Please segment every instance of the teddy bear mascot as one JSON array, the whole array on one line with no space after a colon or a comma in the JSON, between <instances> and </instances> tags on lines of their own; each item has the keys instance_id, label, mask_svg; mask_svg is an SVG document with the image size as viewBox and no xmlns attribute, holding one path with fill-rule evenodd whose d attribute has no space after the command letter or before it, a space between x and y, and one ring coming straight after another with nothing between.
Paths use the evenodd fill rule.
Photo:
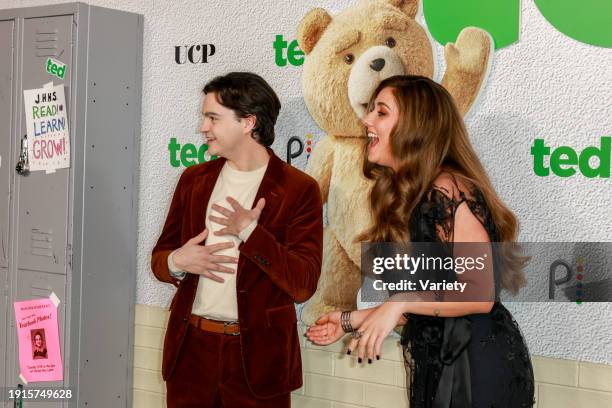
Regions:
<instances>
[{"instance_id":1,"label":"teddy bear mascot","mask_svg":"<svg viewBox=\"0 0 612 408\"><path fill-rule=\"evenodd\" d=\"M427 31L417 21L420 11L420 0L363 0L333 17L321 8L315 8L305 15L298 28L298 42L305 55L302 77L303 96L310 114L326 134L316 145L306 171L318 181L323 199L327 204L327 225L325 229L322 272L316 293L302 310L301 320L310 326L324 313L334 310L351 310L356 308L356 296L361 284L360 262L360 244L354 239L371 224L368 201L372 183L362 176L363 151L366 136L360 123L372 93L380 82L390 76L408 74L435 78L433 43ZM493 49L493 41L487 32L470 26L460 33L455 43L445 45L446 72L441 82L454 98L461 112L465 115L476 100L486 78Z\"/></svg>"}]
</instances>

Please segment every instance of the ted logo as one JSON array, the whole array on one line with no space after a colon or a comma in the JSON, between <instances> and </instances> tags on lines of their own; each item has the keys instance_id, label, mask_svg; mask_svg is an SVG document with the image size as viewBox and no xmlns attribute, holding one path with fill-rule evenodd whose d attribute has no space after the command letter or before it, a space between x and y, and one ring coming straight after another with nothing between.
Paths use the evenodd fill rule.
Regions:
<instances>
[{"instance_id":1,"label":"ted logo","mask_svg":"<svg viewBox=\"0 0 612 408\"><path fill-rule=\"evenodd\" d=\"M46 68L46 72L49 74L54 75L63 80L65 76L66 66L65 64L57 60L50 58L48 58Z\"/></svg>"},{"instance_id":2,"label":"ted logo","mask_svg":"<svg viewBox=\"0 0 612 408\"><path fill-rule=\"evenodd\" d=\"M277 66L282 67L286 66L288 61L292 66L301 66L304 61L304 52L299 49L299 45L297 40L294 40L289 43L284 39L283 35L276 35L273 45L275 52L275 62ZM285 55L285 50L287 50Z\"/></svg>"},{"instance_id":3,"label":"ted logo","mask_svg":"<svg viewBox=\"0 0 612 408\"><path fill-rule=\"evenodd\" d=\"M534 159L534 171L537 176L544 177L549 176L551 172L555 175L561 177L570 177L574 175L579 171L583 175L588 178L610 178L612 151L611 147L612 143L612 137L601 137L600 147L592 146L586 148L580 153L568 146L561 146L554 149L546 145L543 139L536 139L531 149L531 154ZM547 168L545 158L549 158L549 163Z\"/></svg>"},{"instance_id":4,"label":"ted logo","mask_svg":"<svg viewBox=\"0 0 612 408\"><path fill-rule=\"evenodd\" d=\"M444 44L456 41L458 35L465 26L476 26L482 28L489 32L495 41L495 48L499 49L512 44L519 40L521 4L520 0L493 1L489 0L423 0L423 11L430 33L439 43ZM610 22L612 15L612 2L604 0L533 0L544 18L560 32L582 43L608 48L612 47L612 26Z\"/></svg>"}]
</instances>

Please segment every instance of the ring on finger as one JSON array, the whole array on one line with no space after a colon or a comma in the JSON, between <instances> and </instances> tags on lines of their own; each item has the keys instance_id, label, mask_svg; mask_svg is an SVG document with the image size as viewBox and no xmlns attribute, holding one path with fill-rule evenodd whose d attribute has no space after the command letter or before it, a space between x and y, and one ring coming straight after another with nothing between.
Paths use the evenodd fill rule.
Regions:
<instances>
[{"instance_id":1,"label":"ring on finger","mask_svg":"<svg viewBox=\"0 0 612 408\"><path fill-rule=\"evenodd\" d=\"M364 333L361 331L355 331L351 333L351 334L353 338L358 340L359 339L363 336Z\"/></svg>"}]
</instances>

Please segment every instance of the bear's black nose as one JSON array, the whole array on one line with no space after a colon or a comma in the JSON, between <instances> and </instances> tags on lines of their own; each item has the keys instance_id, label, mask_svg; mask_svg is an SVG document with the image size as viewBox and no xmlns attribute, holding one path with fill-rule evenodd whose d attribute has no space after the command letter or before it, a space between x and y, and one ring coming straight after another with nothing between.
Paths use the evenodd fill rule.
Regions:
<instances>
[{"instance_id":1,"label":"bear's black nose","mask_svg":"<svg viewBox=\"0 0 612 408\"><path fill-rule=\"evenodd\" d=\"M373 70L378 72L382 70L384 68L385 64L385 60L381 58L380 58L373 60L370 64L370 66Z\"/></svg>"}]
</instances>

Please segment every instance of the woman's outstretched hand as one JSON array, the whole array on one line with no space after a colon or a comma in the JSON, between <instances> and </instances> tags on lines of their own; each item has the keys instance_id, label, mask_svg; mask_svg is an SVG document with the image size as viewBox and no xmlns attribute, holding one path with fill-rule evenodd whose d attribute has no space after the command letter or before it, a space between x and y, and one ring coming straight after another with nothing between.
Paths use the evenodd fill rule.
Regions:
<instances>
[{"instance_id":1,"label":"woman's outstretched hand","mask_svg":"<svg viewBox=\"0 0 612 408\"><path fill-rule=\"evenodd\" d=\"M334 343L345 335L340 323L341 311L335 311L324 314L315 323L315 325L309 327L306 332L307 338L312 342L318 345L328 345Z\"/></svg>"},{"instance_id":2,"label":"woman's outstretched hand","mask_svg":"<svg viewBox=\"0 0 612 408\"><path fill-rule=\"evenodd\" d=\"M374 309L372 313L368 315L360 326L358 331L359 335L351 340L348 348L350 353L356 349L360 361L367 356L369 363L375 358L379 359L382 344L384 340L399 322L404 322L402 318L402 312L403 304L400 302L388 301Z\"/></svg>"}]
</instances>

